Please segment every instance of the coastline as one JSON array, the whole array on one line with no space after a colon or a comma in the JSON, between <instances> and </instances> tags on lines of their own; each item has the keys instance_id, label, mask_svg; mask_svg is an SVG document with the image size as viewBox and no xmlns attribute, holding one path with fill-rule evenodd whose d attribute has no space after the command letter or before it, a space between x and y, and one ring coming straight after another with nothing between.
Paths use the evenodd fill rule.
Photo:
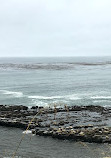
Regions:
<instances>
[{"instance_id":1,"label":"coastline","mask_svg":"<svg viewBox=\"0 0 111 158\"><path fill-rule=\"evenodd\" d=\"M70 139L74 141L79 141L101 143L111 143L111 108L107 107L97 106L89 105L91 106L75 106L69 107L65 106L64 108L59 108L55 107L54 109L35 106L29 109L28 107L20 105L18 106L4 105L0 105L0 126L4 126L11 127L21 128L25 130L29 124L30 123L29 129L35 134L37 135L44 136L50 136L54 138L63 139ZM31 123L30 122L30 120L34 117L35 117Z\"/></svg>"}]
</instances>

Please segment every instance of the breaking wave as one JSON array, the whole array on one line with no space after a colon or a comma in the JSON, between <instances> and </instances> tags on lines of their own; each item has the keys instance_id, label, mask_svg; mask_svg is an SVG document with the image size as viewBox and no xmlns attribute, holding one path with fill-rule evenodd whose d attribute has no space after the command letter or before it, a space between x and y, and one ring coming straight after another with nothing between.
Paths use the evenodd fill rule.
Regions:
<instances>
[{"instance_id":1,"label":"breaking wave","mask_svg":"<svg viewBox=\"0 0 111 158\"><path fill-rule=\"evenodd\" d=\"M95 100L92 102L97 103L106 102L110 102L111 104L111 100Z\"/></svg>"},{"instance_id":2,"label":"breaking wave","mask_svg":"<svg viewBox=\"0 0 111 158\"><path fill-rule=\"evenodd\" d=\"M92 96L91 99L111 99L111 96Z\"/></svg>"},{"instance_id":3,"label":"breaking wave","mask_svg":"<svg viewBox=\"0 0 111 158\"><path fill-rule=\"evenodd\" d=\"M13 97L14 97L18 98L23 97L23 93L21 92L10 91L4 90L0 90L2 93L2 94L9 95Z\"/></svg>"},{"instance_id":4,"label":"breaking wave","mask_svg":"<svg viewBox=\"0 0 111 158\"><path fill-rule=\"evenodd\" d=\"M65 99L63 98L67 99L74 100L82 99L78 97L73 95L67 95L65 96L49 96L51 97L45 96L29 96L27 97L32 99L36 99L40 100L38 99L43 100L47 100L60 99Z\"/></svg>"},{"instance_id":5,"label":"breaking wave","mask_svg":"<svg viewBox=\"0 0 111 158\"><path fill-rule=\"evenodd\" d=\"M38 101L34 99L32 99L32 104L35 106L39 106L48 107L50 105L47 103L42 101Z\"/></svg>"}]
</instances>

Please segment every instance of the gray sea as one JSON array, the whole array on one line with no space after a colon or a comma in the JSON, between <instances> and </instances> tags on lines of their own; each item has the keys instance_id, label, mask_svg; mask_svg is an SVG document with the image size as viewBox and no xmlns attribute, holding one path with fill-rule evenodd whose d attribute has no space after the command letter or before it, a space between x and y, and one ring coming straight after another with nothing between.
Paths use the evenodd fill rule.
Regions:
<instances>
[{"instance_id":1,"label":"gray sea","mask_svg":"<svg viewBox=\"0 0 111 158\"><path fill-rule=\"evenodd\" d=\"M110 106L111 102L111 57L75 57L59 58L54 58L0 58L0 104L22 105L31 106L52 106L56 103L59 107L65 104L70 105L80 105L78 106L87 105L95 105Z\"/></svg>"},{"instance_id":2,"label":"gray sea","mask_svg":"<svg viewBox=\"0 0 111 158\"><path fill-rule=\"evenodd\" d=\"M54 58L50 57L42 58L0 58L0 104L9 105L24 105L29 107L34 106L41 106L46 107L48 106L53 107L55 103L58 106L64 106L64 104L71 105L69 106L76 105L80 106L85 105L92 105L111 106L111 57L56 57ZM62 141L54 139L35 136L26 136L21 148L19 149L18 153L18 158L26 157L27 158L85 158L98 158L107 156L111 154L111 149L108 144L96 145L98 144L84 144L78 143L71 141ZM22 133L22 130L13 128L6 128L0 127L0 153L1 157L8 157L7 154L11 155L17 144L18 143Z\"/></svg>"}]
</instances>

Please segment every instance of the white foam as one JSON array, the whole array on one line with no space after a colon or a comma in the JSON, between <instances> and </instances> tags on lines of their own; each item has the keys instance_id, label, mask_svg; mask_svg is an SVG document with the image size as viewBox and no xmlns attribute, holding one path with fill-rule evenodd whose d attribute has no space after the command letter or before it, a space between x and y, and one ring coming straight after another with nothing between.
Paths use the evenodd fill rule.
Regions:
<instances>
[{"instance_id":1,"label":"white foam","mask_svg":"<svg viewBox=\"0 0 111 158\"><path fill-rule=\"evenodd\" d=\"M11 95L11 96L19 98L19 97L23 97L23 93L21 92L10 91L4 90L0 90L3 94L7 95Z\"/></svg>"},{"instance_id":2,"label":"white foam","mask_svg":"<svg viewBox=\"0 0 111 158\"><path fill-rule=\"evenodd\" d=\"M36 99L40 99L47 100L54 99L54 97L50 97L40 96L28 96L28 98Z\"/></svg>"},{"instance_id":3,"label":"white foam","mask_svg":"<svg viewBox=\"0 0 111 158\"><path fill-rule=\"evenodd\" d=\"M36 105L34 106L40 106L38 107L42 106L45 107L49 107L49 104L45 102L41 101L38 101L34 99L32 99L33 104L32 102L32 104Z\"/></svg>"},{"instance_id":4,"label":"white foam","mask_svg":"<svg viewBox=\"0 0 111 158\"><path fill-rule=\"evenodd\" d=\"M49 100L56 99L60 99L65 97L63 96L52 96L50 97L46 96L28 96L28 98L37 99Z\"/></svg>"},{"instance_id":5,"label":"white foam","mask_svg":"<svg viewBox=\"0 0 111 158\"><path fill-rule=\"evenodd\" d=\"M65 99L63 98L71 100L75 100L82 99L74 95L66 95L64 96L49 96L51 97L45 96L29 96L27 97L32 99L36 99L40 100L38 99L43 100L47 100L60 99Z\"/></svg>"},{"instance_id":6,"label":"white foam","mask_svg":"<svg viewBox=\"0 0 111 158\"><path fill-rule=\"evenodd\" d=\"M32 134L32 131L30 130L26 130L21 133L25 134Z\"/></svg>"},{"instance_id":7,"label":"white foam","mask_svg":"<svg viewBox=\"0 0 111 158\"><path fill-rule=\"evenodd\" d=\"M81 98L76 95L71 95L67 96L69 98L67 99L74 100L79 100L83 98Z\"/></svg>"},{"instance_id":8,"label":"white foam","mask_svg":"<svg viewBox=\"0 0 111 158\"><path fill-rule=\"evenodd\" d=\"M111 102L111 100L94 100L93 102L95 103L104 102Z\"/></svg>"},{"instance_id":9,"label":"white foam","mask_svg":"<svg viewBox=\"0 0 111 158\"><path fill-rule=\"evenodd\" d=\"M90 98L92 99L111 99L111 96L94 96L92 97Z\"/></svg>"}]
</instances>

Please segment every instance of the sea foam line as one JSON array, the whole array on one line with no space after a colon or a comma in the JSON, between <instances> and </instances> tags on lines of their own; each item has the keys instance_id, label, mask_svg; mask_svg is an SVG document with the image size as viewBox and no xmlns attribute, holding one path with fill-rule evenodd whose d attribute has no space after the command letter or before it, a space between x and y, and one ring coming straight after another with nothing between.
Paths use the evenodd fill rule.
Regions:
<instances>
[{"instance_id":1,"label":"sea foam line","mask_svg":"<svg viewBox=\"0 0 111 158\"><path fill-rule=\"evenodd\" d=\"M111 99L111 96L94 96L92 97L90 98L92 99Z\"/></svg>"},{"instance_id":2,"label":"sea foam line","mask_svg":"<svg viewBox=\"0 0 111 158\"><path fill-rule=\"evenodd\" d=\"M102 102L100 103L105 102L110 102L111 104L111 100L95 100L92 102L97 103Z\"/></svg>"},{"instance_id":3,"label":"sea foam line","mask_svg":"<svg viewBox=\"0 0 111 158\"><path fill-rule=\"evenodd\" d=\"M0 90L2 93L2 94L9 95L16 97L23 97L23 93L22 92L10 91L4 90Z\"/></svg>"},{"instance_id":4,"label":"sea foam line","mask_svg":"<svg viewBox=\"0 0 111 158\"><path fill-rule=\"evenodd\" d=\"M45 96L29 96L27 97L33 99L37 99L40 100L38 99L46 100L59 99L65 99L63 98L67 99L74 100L82 99L78 97L73 95L66 95L64 96L49 96L51 97Z\"/></svg>"}]
</instances>

